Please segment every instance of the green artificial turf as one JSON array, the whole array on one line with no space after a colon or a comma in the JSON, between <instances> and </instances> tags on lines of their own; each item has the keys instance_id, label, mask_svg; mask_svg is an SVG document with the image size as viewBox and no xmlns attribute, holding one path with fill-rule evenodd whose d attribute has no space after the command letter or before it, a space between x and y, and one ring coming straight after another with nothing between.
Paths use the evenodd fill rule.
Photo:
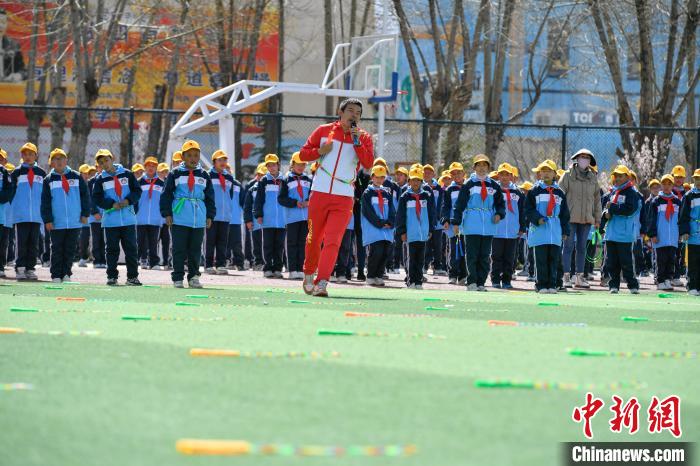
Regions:
<instances>
[{"instance_id":1,"label":"green artificial turf","mask_svg":"<svg viewBox=\"0 0 700 466\"><path fill-rule=\"evenodd\" d=\"M574 406L583 404L586 390L563 391L475 388L474 380L495 378L580 383L644 382L647 388L592 390L607 403L592 423L596 440L672 441L669 433L651 435L646 432L646 410L651 396L681 396L683 441L697 441L700 430L700 359L583 358L568 355L567 348L614 351L699 351L700 323L657 322L653 320L700 320L700 300L679 294L660 299L656 293L611 296L600 292L550 296L519 292L479 293L334 288L330 300L308 297L296 289L230 287L196 290L65 285L55 290L39 284L0 286L0 327L16 327L31 331L101 331L98 336L32 334L0 334L0 383L23 382L34 384L33 391L0 391L0 455L3 465L260 465L557 465L561 441L583 441L582 426L570 420ZM243 439L258 443L275 442L301 445L416 444L419 454L406 458L343 458L186 457L176 452L175 443L179 438ZM340 352L338 359L193 358L188 351L193 347L278 352L301 351ZM611 394L640 398L640 432L633 436L609 433ZM530 322L585 322L587 328L488 327L488 319ZM392 316L348 318L345 311L390 314L431 314L440 319ZM319 336L318 329L392 334L396 336ZM121 320L126 315L183 319L179 320ZM87 301L57 301L57 297L85 297ZM622 316L645 317L650 321L623 321ZM34 308L41 312L10 312L12 308ZM428 333L445 339L411 337Z\"/></svg>"}]
</instances>

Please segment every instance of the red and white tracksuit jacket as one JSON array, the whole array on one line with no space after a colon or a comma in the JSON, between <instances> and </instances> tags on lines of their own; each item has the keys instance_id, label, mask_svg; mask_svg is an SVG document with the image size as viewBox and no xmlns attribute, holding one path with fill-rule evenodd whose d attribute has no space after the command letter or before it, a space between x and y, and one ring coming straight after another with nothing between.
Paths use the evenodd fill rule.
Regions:
<instances>
[{"instance_id":1,"label":"red and white tracksuit jacket","mask_svg":"<svg viewBox=\"0 0 700 466\"><path fill-rule=\"evenodd\" d=\"M304 161L313 161L320 158L320 165L314 176L309 203L309 232L307 237L304 269L304 273L311 274L317 271L316 283L321 280L329 280L337 259L340 243L353 211L354 191L354 179L360 165L368 169L372 167L374 159L372 137L364 131L360 132L360 146L354 146L351 133L345 133L339 121L319 126L310 136L300 151L300 158ZM334 144L330 152L323 156L319 155L318 150L321 145L325 145L330 139Z\"/></svg>"}]
</instances>

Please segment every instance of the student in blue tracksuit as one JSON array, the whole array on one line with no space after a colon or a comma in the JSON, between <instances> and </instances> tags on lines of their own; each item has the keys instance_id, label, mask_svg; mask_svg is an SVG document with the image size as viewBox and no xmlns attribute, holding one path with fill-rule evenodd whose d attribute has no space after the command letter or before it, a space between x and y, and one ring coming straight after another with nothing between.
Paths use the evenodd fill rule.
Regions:
<instances>
[{"instance_id":1,"label":"student in blue tracksuit","mask_svg":"<svg viewBox=\"0 0 700 466\"><path fill-rule=\"evenodd\" d=\"M158 267L160 260L158 253L158 242L163 221L160 212L160 199L165 183L157 175L158 160L150 155L144 162L144 174L138 181L141 188L141 192L137 216L137 236L139 255L142 267L153 269Z\"/></svg>"},{"instance_id":2,"label":"student in blue tracksuit","mask_svg":"<svg viewBox=\"0 0 700 466\"><path fill-rule=\"evenodd\" d=\"M199 270L202 246L206 227L210 228L216 215L215 194L209 174L200 166L200 147L196 141L186 140L182 147L182 163L172 170L166 179L165 188L160 200L160 211L167 225L171 226L172 240L173 271L171 277L175 288L183 288L185 258L188 266L187 280L190 288L202 288L199 278Z\"/></svg>"},{"instance_id":3,"label":"student in blue tracksuit","mask_svg":"<svg viewBox=\"0 0 700 466\"><path fill-rule=\"evenodd\" d=\"M605 232L607 265L610 278L608 285L611 293L615 294L619 292L621 271L631 293L639 294L639 283L637 279L634 264L633 247L639 232L636 224L638 212L642 203L631 181L630 171L626 166L620 165L613 170L614 186L603 213L606 219Z\"/></svg>"},{"instance_id":4,"label":"student in blue tracksuit","mask_svg":"<svg viewBox=\"0 0 700 466\"><path fill-rule=\"evenodd\" d=\"M41 204L41 213L46 232L51 235L51 264L50 269L52 281L58 283L69 281L72 275L72 266L80 233L83 226L87 224L90 207L90 197L86 182L79 173L67 166L67 155L62 149L56 148L50 154L49 160L53 168L44 181Z\"/></svg>"},{"instance_id":5,"label":"student in blue tracksuit","mask_svg":"<svg viewBox=\"0 0 700 466\"><path fill-rule=\"evenodd\" d=\"M12 200L10 200L7 205L5 211L5 219L4 226L6 233L4 237L5 241L0 247L2 248L2 253L5 254L3 266L7 264L14 266L14 262L16 258L16 236L14 226L14 213ZM4 165L10 177L10 187L12 183L11 174L16 169L14 165L8 162ZM10 192L10 196L12 196L12 192Z\"/></svg>"},{"instance_id":6,"label":"student in blue tracksuit","mask_svg":"<svg viewBox=\"0 0 700 466\"><path fill-rule=\"evenodd\" d=\"M492 246L492 266L491 277L492 285L496 288L512 289L511 283L516 252L519 238L524 235L527 228L524 209L525 197L518 187L513 183L514 167L507 163L502 163L497 169L499 181L505 204L505 217L498 223Z\"/></svg>"},{"instance_id":7,"label":"student in blue tracksuit","mask_svg":"<svg viewBox=\"0 0 700 466\"><path fill-rule=\"evenodd\" d=\"M95 174L89 179L87 183L91 201L91 214L88 221L90 228L92 245L91 250L93 258L93 268L98 269L106 269L105 235L101 223L103 210L95 205L93 197L94 185L100 173L95 166Z\"/></svg>"},{"instance_id":8,"label":"student in blue tracksuit","mask_svg":"<svg viewBox=\"0 0 700 466\"><path fill-rule=\"evenodd\" d=\"M290 172L282 183L278 197L279 204L284 207L286 226L286 232L287 270L289 274L289 279L296 280L304 280L303 265L305 258L305 247L308 230L308 206L312 181L310 177L305 174L306 162L301 161L299 152L295 152L292 156L290 164Z\"/></svg>"},{"instance_id":9,"label":"student in blue tracksuit","mask_svg":"<svg viewBox=\"0 0 700 466\"><path fill-rule=\"evenodd\" d=\"M264 266L263 270L265 278L282 278L285 238L286 234L285 225L285 215L284 208L277 202L283 180L279 173L280 165L278 156L274 154L267 154L264 161L268 172L258 183L257 195L253 207L253 215L257 223L262 226L263 252Z\"/></svg>"},{"instance_id":10,"label":"student in blue tracksuit","mask_svg":"<svg viewBox=\"0 0 700 466\"><path fill-rule=\"evenodd\" d=\"M171 241L170 226L166 225L164 220L161 215L161 224L159 236L161 251L162 267L167 270L172 270L172 265L170 259L170 247ZM160 163L157 168L159 178L163 183L163 188L170 170L170 169L167 163Z\"/></svg>"},{"instance_id":11,"label":"student in blue tracksuit","mask_svg":"<svg viewBox=\"0 0 700 466\"><path fill-rule=\"evenodd\" d=\"M37 163L37 149L35 145L28 142L20 149L22 164L13 171L11 176L13 220L16 227L17 256L15 263L16 276L17 280L37 280L35 271L40 239L40 227L42 222L40 210L43 183L46 173Z\"/></svg>"},{"instance_id":12,"label":"student in blue tracksuit","mask_svg":"<svg viewBox=\"0 0 700 466\"><path fill-rule=\"evenodd\" d=\"M79 239L78 257L79 261L79 267L87 267L87 262L89 259L90 237L90 227L88 223L84 223L81 228ZM90 170L95 168L83 163L79 168L78 171L85 184L87 189L87 183L90 177Z\"/></svg>"},{"instance_id":13,"label":"student in blue tracksuit","mask_svg":"<svg viewBox=\"0 0 700 466\"><path fill-rule=\"evenodd\" d=\"M683 198L679 216L679 233L681 236L681 241L685 243L688 251L688 286L689 294L693 296L700 296L700 169L696 169L692 176L694 186L685 194Z\"/></svg>"},{"instance_id":14,"label":"student in blue tracksuit","mask_svg":"<svg viewBox=\"0 0 700 466\"><path fill-rule=\"evenodd\" d=\"M373 166L379 165L383 166L387 172L387 176L383 183L383 186L390 190L392 202L395 210L398 204L398 200L401 194L401 187L389 176L390 172L388 165L385 159L380 157L374 159ZM395 241L386 263L387 270L386 273L399 273L399 270L403 263L403 251L399 241ZM396 240L396 234L394 229L394 239Z\"/></svg>"},{"instance_id":15,"label":"student in blue tracksuit","mask_svg":"<svg viewBox=\"0 0 700 466\"><path fill-rule=\"evenodd\" d=\"M7 161L7 153L2 149L0 149L0 278L5 278L5 274L4 269L6 262L7 246L11 229L5 228L6 216L11 208L10 201L12 193L12 189L10 175L4 166Z\"/></svg>"},{"instance_id":16,"label":"student in blue tracksuit","mask_svg":"<svg viewBox=\"0 0 700 466\"><path fill-rule=\"evenodd\" d=\"M363 247L369 246L369 251L367 267L367 284L373 286L384 286L383 276L387 262L391 256L391 247L394 236L393 231L395 223L395 213L391 190L383 186L387 173L386 167L376 164L371 170L371 183L362 195L361 204L361 216Z\"/></svg>"},{"instance_id":17,"label":"student in blue tracksuit","mask_svg":"<svg viewBox=\"0 0 700 466\"><path fill-rule=\"evenodd\" d=\"M464 183L465 172L462 164L458 162L453 162L448 168L452 181L445 190L440 216L442 225L448 237L450 258L448 275L449 279L448 283L452 284L465 285L467 274L466 267L464 239L462 235L456 235L450 226L450 222L454 212L454 208L461 189Z\"/></svg>"},{"instance_id":18,"label":"student in blue tracksuit","mask_svg":"<svg viewBox=\"0 0 700 466\"><path fill-rule=\"evenodd\" d=\"M541 178L527 194L525 208L526 216L529 223L528 236L528 245L534 249L533 253L535 262L536 290L540 293L557 294L557 271L561 257L561 244L569 233L569 211L564 192L560 189L554 180L556 173L556 164L549 162L544 162L534 169Z\"/></svg>"},{"instance_id":19,"label":"student in blue tracksuit","mask_svg":"<svg viewBox=\"0 0 700 466\"><path fill-rule=\"evenodd\" d=\"M205 267L205 272L209 274L228 275L226 267L227 245L232 212L234 178L226 168L229 156L222 150L217 150L212 155L212 162L213 166L209 173L214 191L216 211L216 215L211 227L206 230Z\"/></svg>"},{"instance_id":20,"label":"student in blue tracksuit","mask_svg":"<svg viewBox=\"0 0 700 466\"><path fill-rule=\"evenodd\" d=\"M423 170L419 168L414 168L409 173L408 189L400 197L396 214L396 231L401 241L408 244L408 272L406 280L408 288L421 289L424 279L424 270L425 250L432 234L436 219L433 197L429 187L425 189L423 179Z\"/></svg>"},{"instance_id":21,"label":"student in blue tracksuit","mask_svg":"<svg viewBox=\"0 0 700 466\"><path fill-rule=\"evenodd\" d=\"M683 284L681 276L685 274L685 246L683 243L679 243L676 250L676 254L673 279L671 281L671 286L682 286ZM685 184L686 174L685 166L677 165L672 168L671 173L674 179L674 184L672 190L680 202L681 201L686 192Z\"/></svg>"},{"instance_id":22,"label":"student in blue tracksuit","mask_svg":"<svg viewBox=\"0 0 700 466\"><path fill-rule=\"evenodd\" d=\"M335 268L331 280L340 283L347 283L352 277L350 265L350 261L352 253L352 246L354 235L355 224L354 215L351 216L347 227L341 242Z\"/></svg>"},{"instance_id":23,"label":"student in blue tracksuit","mask_svg":"<svg viewBox=\"0 0 700 466\"><path fill-rule=\"evenodd\" d=\"M267 173L267 169L263 164L259 164L256 170L256 177L247 184L243 210L243 216L250 241L252 270L262 270L264 263L262 249L262 225L253 219L253 208L257 195L258 183Z\"/></svg>"},{"instance_id":24,"label":"student in blue tracksuit","mask_svg":"<svg viewBox=\"0 0 700 466\"><path fill-rule=\"evenodd\" d=\"M445 236L443 227L440 221L440 216L444 193L443 189L435 178L435 171L432 165L427 164L423 166L424 176L424 182L431 192L431 197L436 215L436 223L431 227L432 233L430 239L426 246L425 269L432 265L434 276L446 276L445 257L443 253Z\"/></svg>"},{"instance_id":25,"label":"student in blue tracksuit","mask_svg":"<svg viewBox=\"0 0 700 466\"><path fill-rule=\"evenodd\" d=\"M242 226L243 216L243 211L245 196L245 192L241 183L232 176L233 182L232 191L231 218L229 224L229 231L227 245L227 256L229 259L231 267L235 267L240 271L245 270L245 258L243 250ZM232 173L229 165L227 165L227 170Z\"/></svg>"},{"instance_id":26,"label":"student in blue tracksuit","mask_svg":"<svg viewBox=\"0 0 700 466\"><path fill-rule=\"evenodd\" d=\"M642 237L645 232L647 223L645 215L646 211L644 208L644 196L638 189L639 180L635 172L630 169L630 182L639 201L637 210L634 214L635 240L633 246L634 269L636 274L639 275L644 268L643 247Z\"/></svg>"},{"instance_id":27,"label":"student in blue tracksuit","mask_svg":"<svg viewBox=\"0 0 700 466\"><path fill-rule=\"evenodd\" d=\"M93 188L93 205L103 210L101 224L106 234L107 286L117 286L119 273L117 268L120 249L120 243L124 253L127 270L126 286L141 286L138 276L138 256L136 234L136 214L141 194L141 187L131 171L125 169L122 165L114 163L112 153L105 149L99 149L95 155L95 159L101 171L95 181Z\"/></svg>"},{"instance_id":28,"label":"student in blue tracksuit","mask_svg":"<svg viewBox=\"0 0 700 466\"><path fill-rule=\"evenodd\" d=\"M465 236L465 248L467 268L467 291L486 291L485 282L489 273L492 242L498 224L505 215L505 205L500 185L488 176L490 169L490 160L486 155L480 154L473 158L473 167L475 171L461 188L454 209L451 221L454 232Z\"/></svg>"},{"instance_id":29,"label":"student in blue tracksuit","mask_svg":"<svg viewBox=\"0 0 700 466\"><path fill-rule=\"evenodd\" d=\"M407 257L403 241L401 241L400 236L395 228L394 233L394 241L393 246L392 259L388 268L393 272L397 272L401 267L405 268L407 273ZM395 186L396 190L394 198L394 204L395 210L397 209L399 200L408 187L407 181L408 181L409 170L404 167L398 167L395 172L393 179L385 181L385 186ZM413 165L422 169L422 165L418 164Z\"/></svg>"},{"instance_id":30,"label":"student in blue tracksuit","mask_svg":"<svg viewBox=\"0 0 700 466\"><path fill-rule=\"evenodd\" d=\"M656 257L656 268L657 290L673 290L672 280L674 275L679 238L678 216L681 202L673 191L673 175L664 175L661 180L662 190L656 198L652 201L648 214L647 236L651 239Z\"/></svg>"}]
</instances>

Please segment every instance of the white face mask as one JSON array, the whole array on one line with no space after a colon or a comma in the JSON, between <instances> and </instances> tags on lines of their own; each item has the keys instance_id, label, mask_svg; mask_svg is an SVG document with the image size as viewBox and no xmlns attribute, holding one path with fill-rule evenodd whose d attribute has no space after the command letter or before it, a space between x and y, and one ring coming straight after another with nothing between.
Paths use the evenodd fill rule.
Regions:
<instances>
[{"instance_id":1,"label":"white face mask","mask_svg":"<svg viewBox=\"0 0 700 466\"><path fill-rule=\"evenodd\" d=\"M590 163L590 159L589 159L585 157L578 157L577 160L578 167L583 170L584 170L589 167Z\"/></svg>"}]
</instances>

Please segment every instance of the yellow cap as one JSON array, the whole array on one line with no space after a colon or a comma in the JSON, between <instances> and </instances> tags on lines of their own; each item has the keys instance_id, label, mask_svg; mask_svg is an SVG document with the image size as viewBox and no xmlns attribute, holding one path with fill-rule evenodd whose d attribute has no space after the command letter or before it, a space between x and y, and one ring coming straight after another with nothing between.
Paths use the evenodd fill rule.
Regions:
<instances>
[{"instance_id":1,"label":"yellow cap","mask_svg":"<svg viewBox=\"0 0 700 466\"><path fill-rule=\"evenodd\" d=\"M195 149L200 150L200 146L199 145L196 141L192 140L188 140L183 143L181 150L183 153L189 150Z\"/></svg>"},{"instance_id":2,"label":"yellow cap","mask_svg":"<svg viewBox=\"0 0 700 466\"><path fill-rule=\"evenodd\" d=\"M79 173L84 174L88 174L91 169L91 167L90 166L86 164L82 164L79 168Z\"/></svg>"},{"instance_id":3,"label":"yellow cap","mask_svg":"<svg viewBox=\"0 0 700 466\"><path fill-rule=\"evenodd\" d=\"M691 184L688 182L684 182L686 183L683 183L684 188L686 191L691 189Z\"/></svg>"},{"instance_id":4,"label":"yellow cap","mask_svg":"<svg viewBox=\"0 0 700 466\"><path fill-rule=\"evenodd\" d=\"M497 177L499 172L494 170L495 171L492 171L487 175L491 178L495 178Z\"/></svg>"},{"instance_id":5,"label":"yellow cap","mask_svg":"<svg viewBox=\"0 0 700 466\"><path fill-rule=\"evenodd\" d=\"M670 174L666 174L661 178L661 182L662 184L666 181L667 181L673 184L674 182L674 177Z\"/></svg>"},{"instance_id":6,"label":"yellow cap","mask_svg":"<svg viewBox=\"0 0 700 466\"><path fill-rule=\"evenodd\" d=\"M256 169L256 174L264 175L267 174L267 170L268 172L266 165L263 163L259 163Z\"/></svg>"},{"instance_id":7,"label":"yellow cap","mask_svg":"<svg viewBox=\"0 0 700 466\"><path fill-rule=\"evenodd\" d=\"M164 171L169 171L170 168L167 163L159 163L157 167L157 171L159 172Z\"/></svg>"},{"instance_id":8,"label":"yellow cap","mask_svg":"<svg viewBox=\"0 0 700 466\"><path fill-rule=\"evenodd\" d=\"M445 170L441 173L441 177L451 177L451 174L449 170Z\"/></svg>"},{"instance_id":9,"label":"yellow cap","mask_svg":"<svg viewBox=\"0 0 700 466\"><path fill-rule=\"evenodd\" d=\"M145 170L144 166L138 162L131 167L131 170L132 172L141 171Z\"/></svg>"},{"instance_id":10,"label":"yellow cap","mask_svg":"<svg viewBox=\"0 0 700 466\"><path fill-rule=\"evenodd\" d=\"M51 162L55 156L56 157L62 156L67 158L67 154L60 148L56 148L51 151L49 158L49 162Z\"/></svg>"},{"instance_id":11,"label":"yellow cap","mask_svg":"<svg viewBox=\"0 0 700 466\"><path fill-rule=\"evenodd\" d=\"M306 161L302 161L300 157L300 153L299 151L292 153L291 162L292 164L297 163L301 164L305 164L307 163Z\"/></svg>"},{"instance_id":12,"label":"yellow cap","mask_svg":"<svg viewBox=\"0 0 700 466\"><path fill-rule=\"evenodd\" d=\"M384 177L388 174L387 173L386 167L385 167L381 165L375 165L372 169L371 173L373 177L374 176L380 177Z\"/></svg>"},{"instance_id":13,"label":"yellow cap","mask_svg":"<svg viewBox=\"0 0 700 466\"><path fill-rule=\"evenodd\" d=\"M632 170L630 170L630 177L631 177L636 181L634 182L638 181L638 178L636 173Z\"/></svg>"},{"instance_id":14,"label":"yellow cap","mask_svg":"<svg viewBox=\"0 0 700 466\"><path fill-rule=\"evenodd\" d=\"M5 164L6 171L7 169L9 173L15 169L15 166L11 163L9 163L9 162Z\"/></svg>"},{"instance_id":15,"label":"yellow cap","mask_svg":"<svg viewBox=\"0 0 700 466\"><path fill-rule=\"evenodd\" d=\"M534 172L538 172L543 168L547 168L551 170L556 172L557 171L557 167L555 162L550 159L547 159L539 164L538 166L531 170Z\"/></svg>"},{"instance_id":16,"label":"yellow cap","mask_svg":"<svg viewBox=\"0 0 700 466\"><path fill-rule=\"evenodd\" d=\"M439 177L438 182L440 184L442 184L445 180L451 178L448 176L443 175Z\"/></svg>"},{"instance_id":17,"label":"yellow cap","mask_svg":"<svg viewBox=\"0 0 700 466\"><path fill-rule=\"evenodd\" d=\"M489 157L484 154L478 154L473 158L472 163L473 167L474 166L478 163L482 162L486 162L489 166L490 168L491 164L491 162L489 158Z\"/></svg>"},{"instance_id":18,"label":"yellow cap","mask_svg":"<svg viewBox=\"0 0 700 466\"><path fill-rule=\"evenodd\" d=\"M401 173L407 176L409 176L410 173L409 170L404 167L401 167L397 168L395 173L397 174Z\"/></svg>"},{"instance_id":19,"label":"yellow cap","mask_svg":"<svg viewBox=\"0 0 700 466\"><path fill-rule=\"evenodd\" d=\"M108 157L113 159L113 156L111 152L107 149L100 149L96 152L95 157L95 161L96 161L101 157Z\"/></svg>"},{"instance_id":20,"label":"yellow cap","mask_svg":"<svg viewBox=\"0 0 700 466\"><path fill-rule=\"evenodd\" d=\"M512 173L515 177L519 177L519 169L516 167L511 165Z\"/></svg>"},{"instance_id":21,"label":"yellow cap","mask_svg":"<svg viewBox=\"0 0 700 466\"><path fill-rule=\"evenodd\" d=\"M4 149L0 148L0 156L1 156L6 159L7 159L8 156L6 151Z\"/></svg>"},{"instance_id":22,"label":"yellow cap","mask_svg":"<svg viewBox=\"0 0 700 466\"><path fill-rule=\"evenodd\" d=\"M38 149L37 149L36 145L30 142L26 142L20 149L20 153L21 152L25 150L29 150L35 153L36 154L38 153Z\"/></svg>"},{"instance_id":23,"label":"yellow cap","mask_svg":"<svg viewBox=\"0 0 700 466\"><path fill-rule=\"evenodd\" d=\"M459 162L454 162L452 163L451 163L448 169L450 173L454 171L464 171L464 169L463 165Z\"/></svg>"},{"instance_id":24,"label":"yellow cap","mask_svg":"<svg viewBox=\"0 0 700 466\"><path fill-rule=\"evenodd\" d=\"M430 170L434 172L435 172L435 170L432 165L428 164L427 164L423 166L424 173L426 170Z\"/></svg>"},{"instance_id":25,"label":"yellow cap","mask_svg":"<svg viewBox=\"0 0 700 466\"><path fill-rule=\"evenodd\" d=\"M279 157L275 154L268 154L265 156L264 163L266 165L270 163L279 163Z\"/></svg>"},{"instance_id":26,"label":"yellow cap","mask_svg":"<svg viewBox=\"0 0 700 466\"><path fill-rule=\"evenodd\" d=\"M566 172L566 170L562 169L558 169L559 170L556 170L557 175L560 179Z\"/></svg>"},{"instance_id":27,"label":"yellow cap","mask_svg":"<svg viewBox=\"0 0 700 466\"><path fill-rule=\"evenodd\" d=\"M514 167L512 166L506 162L504 162L499 165L496 172L498 173L502 172L506 172L512 175L514 175Z\"/></svg>"},{"instance_id":28,"label":"yellow cap","mask_svg":"<svg viewBox=\"0 0 700 466\"><path fill-rule=\"evenodd\" d=\"M659 185L661 184L659 180L657 179L651 179L648 183L648 187L650 187L654 185Z\"/></svg>"},{"instance_id":29,"label":"yellow cap","mask_svg":"<svg viewBox=\"0 0 700 466\"><path fill-rule=\"evenodd\" d=\"M686 171L684 167L680 165L675 165L677 166L674 166L671 172L671 174L675 177L685 177L686 175Z\"/></svg>"},{"instance_id":30,"label":"yellow cap","mask_svg":"<svg viewBox=\"0 0 700 466\"><path fill-rule=\"evenodd\" d=\"M623 165L619 165L610 173L613 174L619 174L626 175L630 176L630 171L628 167Z\"/></svg>"},{"instance_id":31,"label":"yellow cap","mask_svg":"<svg viewBox=\"0 0 700 466\"><path fill-rule=\"evenodd\" d=\"M415 163L411 165L409 170L418 169L416 168L423 170L423 168L422 164L418 163Z\"/></svg>"},{"instance_id":32,"label":"yellow cap","mask_svg":"<svg viewBox=\"0 0 700 466\"><path fill-rule=\"evenodd\" d=\"M384 166L385 168L387 167L387 163L384 158L378 157L379 158L375 158L374 161L373 165L375 166L380 165Z\"/></svg>"},{"instance_id":33,"label":"yellow cap","mask_svg":"<svg viewBox=\"0 0 700 466\"><path fill-rule=\"evenodd\" d=\"M528 191L532 189L533 185L531 182L527 181L526 181L519 186L520 189Z\"/></svg>"},{"instance_id":34,"label":"yellow cap","mask_svg":"<svg viewBox=\"0 0 700 466\"><path fill-rule=\"evenodd\" d=\"M692 176L693 178L700 177L700 168L694 171Z\"/></svg>"},{"instance_id":35,"label":"yellow cap","mask_svg":"<svg viewBox=\"0 0 700 466\"><path fill-rule=\"evenodd\" d=\"M317 161L316 161L311 164L310 169L311 173L314 174L318 169L320 165L321 164Z\"/></svg>"},{"instance_id":36,"label":"yellow cap","mask_svg":"<svg viewBox=\"0 0 700 466\"><path fill-rule=\"evenodd\" d=\"M411 169L409 173L409 179L418 179L422 180L423 178L424 173L423 169L420 169L416 167L416 168Z\"/></svg>"},{"instance_id":37,"label":"yellow cap","mask_svg":"<svg viewBox=\"0 0 700 466\"><path fill-rule=\"evenodd\" d=\"M150 163L156 165L156 167L159 163L157 158L153 156L150 156L146 158L143 165L145 166L146 165Z\"/></svg>"},{"instance_id":38,"label":"yellow cap","mask_svg":"<svg viewBox=\"0 0 700 466\"><path fill-rule=\"evenodd\" d=\"M182 162L182 151L176 151L175 153L174 151L172 158L172 162Z\"/></svg>"},{"instance_id":39,"label":"yellow cap","mask_svg":"<svg viewBox=\"0 0 700 466\"><path fill-rule=\"evenodd\" d=\"M216 160L221 158L225 158L228 159L228 157L226 153L223 150L219 149L213 153L211 158L212 160L212 162Z\"/></svg>"}]
</instances>

